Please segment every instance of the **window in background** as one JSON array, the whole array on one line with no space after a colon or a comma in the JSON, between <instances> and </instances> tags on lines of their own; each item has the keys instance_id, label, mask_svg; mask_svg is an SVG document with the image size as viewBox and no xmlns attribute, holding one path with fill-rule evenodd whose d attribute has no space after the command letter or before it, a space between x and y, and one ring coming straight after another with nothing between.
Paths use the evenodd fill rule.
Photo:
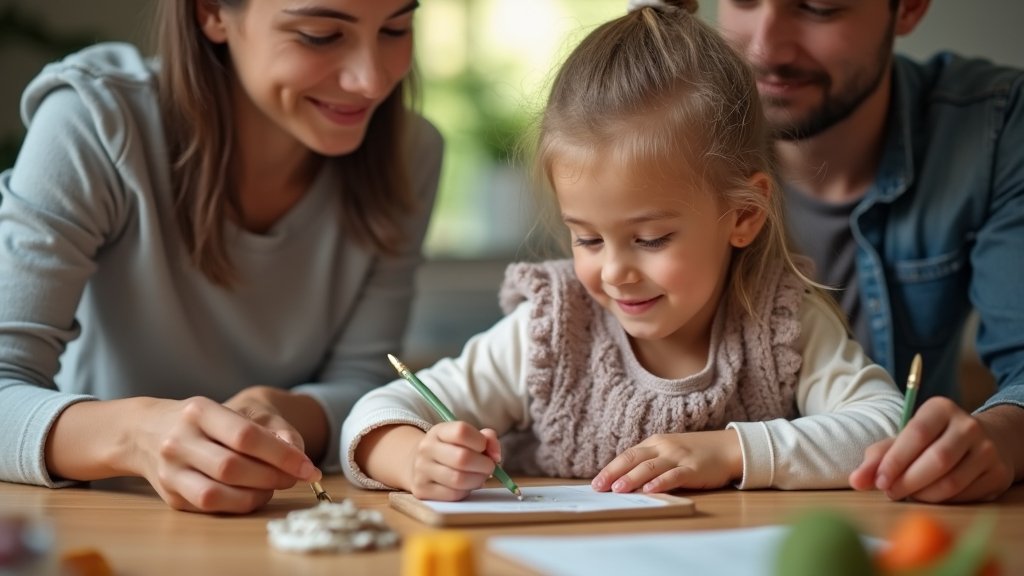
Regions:
<instances>
[{"instance_id":1,"label":"window in background","mask_svg":"<svg viewBox=\"0 0 1024 576\"><path fill-rule=\"evenodd\" d=\"M440 357L456 355L469 337L490 327L501 315L496 298L506 264L512 260L529 260L548 255L549 238L542 233L525 242L536 220L535 195L528 182L526 160L517 151L528 136L546 98L555 69L584 35L597 25L625 12L626 0L431 0L420 3L416 26L417 63L422 83L422 111L446 137L446 152L438 199L426 243L427 261L417 277L417 292L403 358L413 368L431 364Z\"/></svg>"},{"instance_id":2,"label":"window in background","mask_svg":"<svg viewBox=\"0 0 1024 576\"><path fill-rule=\"evenodd\" d=\"M486 259L527 258L521 249L537 214L522 155L518 151L540 111L556 67L581 38L595 26L625 12L626 0L432 0L421 3L416 27L417 62L422 82L422 111L439 129L446 139L446 155L437 204L427 240L426 253L432 258Z\"/></svg>"}]
</instances>

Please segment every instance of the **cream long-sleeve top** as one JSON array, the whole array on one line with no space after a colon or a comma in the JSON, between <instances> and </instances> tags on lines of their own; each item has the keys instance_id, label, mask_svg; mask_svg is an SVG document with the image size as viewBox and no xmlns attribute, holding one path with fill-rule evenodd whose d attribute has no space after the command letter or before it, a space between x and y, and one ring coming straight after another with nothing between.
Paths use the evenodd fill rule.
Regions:
<instances>
[{"instance_id":1,"label":"cream long-sleeve top","mask_svg":"<svg viewBox=\"0 0 1024 576\"><path fill-rule=\"evenodd\" d=\"M848 487L848 474L859 464L868 445L896 433L903 400L887 372L869 359L821 297L810 292L804 297L799 313L800 335L795 345L802 359L795 395L797 418L752 422L728 422L727 427L737 430L742 449L743 473L739 488L819 489ZM493 428L500 436L510 432L529 430L532 424L530 412L531 395L528 387L531 347L537 345L530 333L534 302L525 301L490 329L470 339L459 357L444 360L416 374L452 411L457 418L480 428ZM426 430L439 420L430 407L407 382L399 379L362 397L353 408L342 429L341 459L346 476L360 487L376 489L392 488L366 476L353 460L357 445L368 432L383 425L406 424ZM616 340L628 364L642 370L625 337ZM670 388L681 383L646 373L644 380ZM711 370L713 346L704 372ZM506 461L515 456L505 452ZM687 378L701 378L700 373Z\"/></svg>"}]
</instances>

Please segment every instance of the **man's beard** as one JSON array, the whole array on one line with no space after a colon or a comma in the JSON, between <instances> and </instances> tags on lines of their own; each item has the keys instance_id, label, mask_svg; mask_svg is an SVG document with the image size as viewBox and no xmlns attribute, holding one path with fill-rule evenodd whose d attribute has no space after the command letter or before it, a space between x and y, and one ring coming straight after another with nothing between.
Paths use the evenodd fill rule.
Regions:
<instances>
[{"instance_id":1,"label":"man's beard","mask_svg":"<svg viewBox=\"0 0 1024 576\"><path fill-rule=\"evenodd\" d=\"M819 87L823 95L821 104L801 119L773 120L769 117L769 123L774 136L779 140L796 141L814 137L849 117L878 89L888 71L892 53L893 41L891 26L883 42L878 48L874 67L863 71L850 78L848 88L839 93L832 93L832 79L825 71L805 70L790 66L781 66L773 68L755 67L755 73L758 77L770 75L783 81L792 80ZM785 98L761 97L766 112L777 107L785 108L789 103Z\"/></svg>"},{"instance_id":2,"label":"man's beard","mask_svg":"<svg viewBox=\"0 0 1024 576\"><path fill-rule=\"evenodd\" d=\"M883 80L886 69L884 66L876 70L872 77L856 79L851 85L851 89L840 94L830 94L831 80L827 77L822 81L814 80L815 84L820 86L824 95L821 104L802 119L787 121L769 121L774 135L777 139L789 141L801 140L814 137L849 117L878 87ZM767 110L787 104L786 100L765 96L762 100ZM792 78L793 74L786 68L772 69L771 74L781 79ZM806 72L799 72L800 76L807 78Z\"/></svg>"}]
</instances>

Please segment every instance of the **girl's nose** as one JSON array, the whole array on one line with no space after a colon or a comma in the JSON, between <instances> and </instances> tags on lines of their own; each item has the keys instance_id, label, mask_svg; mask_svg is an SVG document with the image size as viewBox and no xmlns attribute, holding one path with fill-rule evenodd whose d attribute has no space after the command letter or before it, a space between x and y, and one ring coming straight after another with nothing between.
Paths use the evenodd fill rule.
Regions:
<instances>
[{"instance_id":1,"label":"girl's nose","mask_svg":"<svg viewBox=\"0 0 1024 576\"><path fill-rule=\"evenodd\" d=\"M606 256L602 266L601 274L602 282L608 285L617 286L635 282L636 278L635 270L627 255L611 250L606 250Z\"/></svg>"}]
</instances>

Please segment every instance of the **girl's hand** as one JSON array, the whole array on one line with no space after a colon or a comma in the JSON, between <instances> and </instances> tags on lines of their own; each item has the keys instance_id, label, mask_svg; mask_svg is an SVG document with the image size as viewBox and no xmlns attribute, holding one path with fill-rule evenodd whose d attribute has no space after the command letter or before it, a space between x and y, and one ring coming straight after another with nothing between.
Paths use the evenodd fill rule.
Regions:
<instances>
[{"instance_id":1,"label":"girl's hand","mask_svg":"<svg viewBox=\"0 0 1024 576\"><path fill-rule=\"evenodd\" d=\"M423 437L416 448L412 471L411 492L416 498L449 501L463 500L473 490L481 487L491 475L497 462L501 459L500 445L495 431L490 429L479 430L464 422L451 422L434 425Z\"/></svg>"},{"instance_id":2,"label":"girl's hand","mask_svg":"<svg viewBox=\"0 0 1024 576\"><path fill-rule=\"evenodd\" d=\"M259 508L271 499L275 490L290 488L297 480L318 481L322 474L303 452L301 436L277 414L265 406L237 402L242 413L206 398L197 397L182 401L153 400L144 414L139 414L138 427L134 439L137 472L148 480L164 500L176 509L200 512L247 513Z\"/></svg>"},{"instance_id":3,"label":"girl's hand","mask_svg":"<svg viewBox=\"0 0 1024 576\"><path fill-rule=\"evenodd\" d=\"M742 456L738 435L733 429L726 430L654 435L619 455L600 471L591 483L595 491L631 492L641 488L643 492L663 492L678 488L692 488L709 489L724 486L741 477L743 469Z\"/></svg>"},{"instance_id":4,"label":"girl's hand","mask_svg":"<svg viewBox=\"0 0 1024 576\"><path fill-rule=\"evenodd\" d=\"M861 464L849 477L851 487L860 490L880 489L895 501L906 498L931 503L993 500L1007 490L1014 480L1015 474L1012 449L999 446L999 440L1018 442L1022 410L1014 406L996 406L976 416L967 413L948 398L934 397L925 402L898 436L881 441L869 447Z\"/></svg>"}]
</instances>

